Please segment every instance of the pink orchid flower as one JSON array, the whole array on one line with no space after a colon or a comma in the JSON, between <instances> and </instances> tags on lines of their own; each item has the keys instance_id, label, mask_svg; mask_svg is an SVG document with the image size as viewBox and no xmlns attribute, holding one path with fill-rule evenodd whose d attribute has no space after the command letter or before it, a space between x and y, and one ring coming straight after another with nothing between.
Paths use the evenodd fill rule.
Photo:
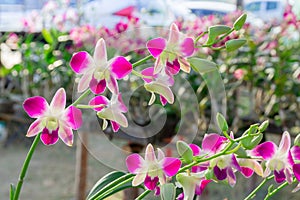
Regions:
<instances>
[{"instance_id":1,"label":"pink orchid flower","mask_svg":"<svg viewBox=\"0 0 300 200\"><path fill-rule=\"evenodd\" d=\"M145 160L138 154L133 154L127 157L126 162L127 167L130 173L136 174L133 180L132 185L137 186L144 182L147 189L152 190L158 190L157 185L158 181L161 185L166 183L166 177L171 177L175 175L178 171L181 165L181 161L177 158L165 157L164 153L159 148L157 149L158 153L158 157L156 157L153 146L150 144L148 144L145 154Z\"/></svg>"},{"instance_id":2,"label":"pink orchid flower","mask_svg":"<svg viewBox=\"0 0 300 200\"><path fill-rule=\"evenodd\" d=\"M188 73L190 72L190 65L186 59L188 57L192 55L194 51L194 41L192 38L188 37L181 39L179 29L175 23L173 23L170 28L169 38L168 41L163 38L156 38L151 40L147 42L147 48L150 53L156 60L154 68L154 75L165 69L167 73L171 73L176 74L180 69Z\"/></svg>"},{"instance_id":3,"label":"pink orchid flower","mask_svg":"<svg viewBox=\"0 0 300 200\"><path fill-rule=\"evenodd\" d=\"M269 141L261 144L255 147L251 152L252 155L262 157L266 162L266 168L263 175L266 177L272 172L270 171L274 171L275 179L276 183L280 183L286 180L290 183L292 183L292 167L294 163L290 150L290 146L291 142L290 135L288 132L284 132L280 143L279 147L274 143Z\"/></svg>"},{"instance_id":4,"label":"pink orchid flower","mask_svg":"<svg viewBox=\"0 0 300 200\"><path fill-rule=\"evenodd\" d=\"M207 184L211 182L211 180L206 180L205 177L205 172L203 171L204 172L192 173L181 173L176 176L176 178L179 183L182 187L183 189L183 193L178 196L177 199L178 200L192 200L194 199L194 195L201 195L204 189L207 185Z\"/></svg>"},{"instance_id":5,"label":"pink orchid flower","mask_svg":"<svg viewBox=\"0 0 300 200\"><path fill-rule=\"evenodd\" d=\"M65 109L66 101L66 95L65 90L61 87L55 94L49 106L47 102L43 97L37 96L26 99L23 105L24 109L31 118L37 118L30 126L26 136L31 137L36 135L42 131L40 138L45 145L51 145L55 144L58 140L59 137L66 145L71 146L73 143L73 133L72 129L76 130L79 129L82 123L82 114L80 110L74 106L70 106Z\"/></svg>"},{"instance_id":6,"label":"pink orchid flower","mask_svg":"<svg viewBox=\"0 0 300 200\"><path fill-rule=\"evenodd\" d=\"M117 94L119 90L118 89L117 79L122 79L132 71L132 67L131 63L127 61L124 57L120 56L114 58L109 61L107 59L106 45L104 40L102 38L98 40L96 45L94 54L92 58L87 52L83 51L74 54L70 62L70 65L73 71L81 76L78 86L78 92L83 92L89 87L94 94L100 94L104 92L106 87L113 93Z\"/></svg>"},{"instance_id":7,"label":"pink orchid flower","mask_svg":"<svg viewBox=\"0 0 300 200\"><path fill-rule=\"evenodd\" d=\"M162 105L166 105L167 102L171 104L174 103L174 96L172 90L169 88L174 84L174 80L172 76L173 75L168 75L167 73L163 72L157 73L159 74L154 74L154 67L150 67L143 70L141 74L146 77L142 79L146 82L145 83L144 87L145 87L147 91L151 92L152 95L148 105L151 105L155 100L155 93L159 94Z\"/></svg>"},{"instance_id":8,"label":"pink orchid flower","mask_svg":"<svg viewBox=\"0 0 300 200\"><path fill-rule=\"evenodd\" d=\"M123 96L119 93L120 94L113 94L111 98L111 100L109 100L104 96L97 96L90 100L89 105L95 106L94 110L97 111L97 116L102 119L103 119L103 130L106 129L107 125L107 120L110 120L112 127L113 131L116 132L119 130L120 126L124 127L128 127L128 122L126 117L125 117L123 113L127 112L127 108L123 102L122 97Z\"/></svg>"},{"instance_id":9,"label":"pink orchid flower","mask_svg":"<svg viewBox=\"0 0 300 200\"><path fill-rule=\"evenodd\" d=\"M292 167L295 178L300 182L300 150L300 146L294 146L291 148L291 152L293 159L295 162ZM293 191L294 192L298 192L296 191L300 190L300 183L299 183Z\"/></svg>"}]
</instances>

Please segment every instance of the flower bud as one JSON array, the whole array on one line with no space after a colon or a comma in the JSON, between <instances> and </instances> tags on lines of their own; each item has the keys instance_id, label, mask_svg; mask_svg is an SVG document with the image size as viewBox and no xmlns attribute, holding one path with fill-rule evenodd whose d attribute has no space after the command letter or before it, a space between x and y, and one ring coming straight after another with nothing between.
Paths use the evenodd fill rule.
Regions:
<instances>
[{"instance_id":1,"label":"flower bud","mask_svg":"<svg viewBox=\"0 0 300 200\"><path fill-rule=\"evenodd\" d=\"M245 149L250 150L257 146L261 141L263 137L263 134L259 134L258 136L249 136L245 138L241 141L242 145Z\"/></svg>"},{"instance_id":2,"label":"flower bud","mask_svg":"<svg viewBox=\"0 0 300 200\"><path fill-rule=\"evenodd\" d=\"M242 15L235 21L233 26L236 31L240 30L243 26L244 25L247 18L247 14L244 14Z\"/></svg>"},{"instance_id":3,"label":"flower bud","mask_svg":"<svg viewBox=\"0 0 300 200\"><path fill-rule=\"evenodd\" d=\"M184 162L188 164L189 163L193 162L193 152L191 148L190 148L188 144L182 141L178 141L176 144L177 150L179 154L184 160Z\"/></svg>"},{"instance_id":4,"label":"flower bud","mask_svg":"<svg viewBox=\"0 0 300 200\"><path fill-rule=\"evenodd\" d=\"M208 32L208 41L207 39L206 45L212 45L215 41L215 39L219 36L224 34L230 31L232 29L228 26L222 25L217 25L209 27Z\"/></svg>"},{"instance_id":5,"label":"flower bud","mask_svg":"<svg viewBox=\"0 0 300 200\"><path fill-rule=\"evenodd\" d=\"M236 50L245 44L248 41L245 39L234 39L227 41L225 44L225 46L227 51L232 51Z\"/></svg>"},{"instance_id":6,"label":"flower bud","mask_svg":"<svg viewBox=\"0 0 300 200\"><path fill-rule=\"evenodd\" d=\"M259 131L261 132L264 132L267 128L269 124L269 121L268 120L264 121L259 127Z\"/></svg>"},{"instance_id":7,"label":"flower bud","mask_svg":"<svg viewBox=\"0 0 300 200\"><path fill-rule=\"evenodd\" d=\"M228 125L224 117L221 113L217 113L217 117L216 115L218 125L221 130L223 131L227 131L228 129Z\"/></svg>"}]
</instances>

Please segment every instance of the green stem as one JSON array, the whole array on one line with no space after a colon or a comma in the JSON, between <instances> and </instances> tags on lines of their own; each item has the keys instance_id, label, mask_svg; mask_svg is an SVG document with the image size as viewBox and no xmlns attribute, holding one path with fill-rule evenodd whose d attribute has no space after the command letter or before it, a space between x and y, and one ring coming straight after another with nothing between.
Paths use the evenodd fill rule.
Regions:
<instances>
[{"instance_id":1,"label":"green stem","mask_svg":"<svg viewBox=\"0 0 300 200\"><path fill-rule=\"evenodd\" d=\"M263 199L266 200L267 200L278 192L285 187L289 185L289 183L287 182L285 182L279 186L271 192L267 194L265 198ZM295 179L292 181L294 182L297 180Z\"/></svg>"},{"instance_id":2,"label":"green stem","mask_svg":"<svg viewBox=\"0 0 300 200\"><path fill-rule=\"evenodd\" d=\"M256 193L270 180L274 178L274 175L273 175L271 176L270 176L266 178L252 191L244 200L248 200L253 199Z\"/></svg>"},{"instance_id":3,"label":"green stem","mask_svg":"<svg viewBox=\"0 0 300 200\"><path fill-rule=\"evenodd\" d=\"M151 192L150 190L145 190L142 194L138 196L135 200L141 200Z\"/></svg>"},{"instance_id":4,"label":"green stem","mask_svg":"<svg viewBox=\"0 0 300 200\"><path fill-rule=\"evenodd\" d=\"M154 57L152 55L148 55L148 56L132 64L132 66L133 68L138 66L150 59Z\"/></svg>"},{"instance_id":5,"label":"green stem","mask_svg":"<svg viewBox=\"0 0 300 200\"><path fill-rule=\"evenodd\" d=\"M132 70L132 74L133 74L141 78L151 79L152 81L153 77L149 76L144 76L144 75L140 73L135 70Z\"/></svg>"},{"instance_id":6,"label":"green stem","mask_svg":"<svg viewBox=\"0 0 300 200\"><path fill-rule=\"evenodd\" d=\"M204 31L206 32L202 32L199 36L198 35L194 42L194 44L198 44L197 43L204 35L208 33L208 31Z\"/></svg>"},{"instance_id":7,"label":"green stem","mask_svg":"<svg viewBox=\"0 0 300 200\"><path fill-rule=\"evenodd\" d=\"M83 99L89 95L91 91L89 90L91 89L89 89L85 91L82 95L78 97L78 99L71 104L71 106L75 106L81 102L82 100Z\"/></svg>"},{"instance_id":8,"label":"green stem","mask_svg":"<svg viewBox=\"0 0 300 200\"><path fill-rule=\"evenodd\" d=\"M24 180L25 177L27 172L28 167L34 152L39 141L40 135L39 133L35 138L30 148L29 152L28 152L24 162L20 173L19 178L16 189L15 191L13 200L18 200L19 198L20 193Z\"/></svg>"}]
</instances>

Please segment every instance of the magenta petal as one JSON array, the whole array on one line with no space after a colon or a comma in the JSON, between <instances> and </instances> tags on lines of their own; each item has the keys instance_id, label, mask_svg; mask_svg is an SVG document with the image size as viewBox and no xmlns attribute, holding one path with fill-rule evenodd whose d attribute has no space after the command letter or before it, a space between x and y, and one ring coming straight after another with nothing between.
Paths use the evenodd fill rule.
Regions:
<instances>
[{"instance_id":1,"label":"magenta petal","mask_svg":"<svg viewBox=\"0 0 300 200\"><path fill-rule=\"evenodd\" d=\"M116 80L113 76L109 76L111 77L107 80L107 86L110 91L115 94L118 94L119 92L118 85Z\"/></svg>"},{"instance_id":2,"label":"magenta petal","mask_svg":"<svg viewBox=\"0 0 300 200\"><path fill-rule=\"evenodd\" d=\"M283 169L279 171L279 172L275 170L274 172L275 178L274 178L277 183L282 183L286 178L285 173L284 175L284 170Z\"/></svg>"},{"instance_id":3,"label":"magenta petal","mask_svg":"<svg viewBox=\"0 0 300 200\"><path fill-rule=\"evenodd\" d=\"M179 64L178 59L176 59L172 62L167 62L166 65L166 69L170 74L174 75L178 74L178 73L180 70L180 62Z\"/></svg>"},{"instance_id":4,"label":"magenta petal","mask_svg":"<svg viewBox=\"0 0 300 200\"><path fill-rule=\"evenodd\" d=\"M220 135L213 133L209 134L208 134L204 136L202 144L202 149L205 151L212 152L216 152L217 150L223 142L223 138Z\"/></svg>"},{"instance_id":5,"label":"magenta petal","mask_svg":"<svg viewBox=\"0 0 300 200\"><path fill-rule=\"evenodd\" d=\"M150 190L154 190L156 187L159 180L159 179L158 177L154 177L153 180L150 176L146 176L144 183L145 187Z\"/></svg>"},{"instance_id":6,"label":"magenta petal","mask_svg":"<svg viewBox=\"0 0 300 200\"><path fill-rule=\"evenodd\" d=\"M125 59L124 57L120 56L115 58L111 65L111 71L115 76L118 79L124 78L127 75L131 73L132 69L132 64Z\"/></svg>"},{"instance_id":7,"label":"magenta petal","mask_svg":"<svg viewBox=\"0 0 300 200\"><path fill-rule=\"evenodd\" d=\"M71 128L75 130L77 130L81 127L82 123L82 114L81 110L75 107L76 106L71 106L66 109L65 118L66 116L66 121Z\"/></svg>"},{"instance_id":8,"label":"magenta petal","mask_svg":"<svg viewBox=\"0 0 300 200\"><path fill-rule=\"evenodd\" d=\"M222 169L222 170L217 166L216 165L213 169L215 175L218 180L222 180L226 179L227 175L227 168Z\"/></svg>"},{"instance_id":9,"label":"magenta petal","mask_svg":"<svg viewBox=\"0 0 300 200\"><path fill-rule=\"evenodd\" d=\"M40 137L42 142L46 145L51 145L55 144L58 140L58 129L54 131L53 130L51 134L47 128L44 128Z\"/></svg>"},{"instance_id":10,"label":"magenta petal","mask_svg":"<svg viewBox=\"0 0 300 200\"><path fill-rule=\"evenodd\" d=\"M298 164L294 164L293 167L293 171L294 175L299 182L300 182L300 163Z\"/></svg>"},{"instance_id":11,"label":"magenta petal","mask_svg":"<svg viewBox=\"0 0 300 200\"><path fill-rule=\"evenodd\" d=\"M90 87L91 91L95 94L100 94L104 92L106 88L106 83L105 79L98 81L96 80L98 79L92 78L92 80L90 82Z\"/></svg>"},{"instance_id":12,"label":"magenta petal","mask_svg":"<svg viewBox=\"0 0 300 200\"><path fill-rule=\"evenodd\" d=\"M70 65L72 69L75 73L80 74L84 72L84 70L90 67L92 60L92 59L88 53L84 51L80 51L82 52L75 53L72 57L70 63Z\"/></svg>"},{"instance_id":13,"label":"magenta petal","mask_svg":"<svg viewBox=\"0 0 300 200\"><path fill-rule=\"evenodd\" d=\"M165 106L167 103L167 99L165 98L161 95L160 96L160 101L163 106Z\"/></svg>"},{"instance_id":14,"label":"magenta petal","mask_svg":"<svg viewBox=\"0 0 300 200\"><path fill-rule=\"evenodd\" d=\"M254 172L255 171L250 168L246 167L241 167L241 173L247 178L248 178L252 176Z\"/></svg>"},{"instance_id":15,"label":"magenta petal","mask_svg":"<svg viewBox=\"0 0 300 200\"><path fill-rule=\"evenodd\" d=\"M235 155L233 153L232 156L231 160L232 158L231 162L232 160L231 164L233 168L234 167L236 170L241 171L241 168L236 159Z\"/></svg>"},{"instance_id":16,"label":"magenta petal","mask_svg":"<svg viewBox=\"0 0 300 200\"><path fill-rule=\"evenodd\" d=\"M294 146L291 148L291 152L293 159L298 160L300 161L300 147L298 146Z\"/></svg>"},{"instance_id":17,"label":"magenta petal","mask_svg":"<svg viewBox=\"0 0 300 200\"><path fill-rule=\"evenodd\" d=\"M163 168L163 170L167 176L171 177L172 176L176 175L176 174L178 171L181 165L181 161L179 159L170 157L165 157L162 164Z\"/></svg>"},{"instance_id":18,"label":"magenta petal","mask_svg":"<svg viewBox=\"0 0 300 200\"><path fill-rule=\"evenodd\" d=\"M151 55L156 58L161 54L166 47L166 40L163 38L156 38L154 39L153 39L149 41L148 41L146 45Z\"/></svg>"},{"instance_id":19,"label":"magenta petal","mask_svg":"<svg viewBox=\"0 0 300 200\"><path fill-rule=\"evenodd\" d=\"M138 154L134 153L136 154L132 154L127 157L126 161L126 165L130 173L136 174L141 167L143 162L144 162L143 158Z\"/></svg>"},{"instance_id":20,"label":"magenta petal","mask_svg":"<svg viewBox=\"0 0 300 200\"><path fill-rule=\"evenodd\" d=\"M144 76L150 77L154 77L154 68L152 67L148 67L150 68L145 68L145 69L141 71L141 74ZM143 78L143 80L147 83L153 82L152 81L152 79L150 78Z\"/></svg>"},{"instance_id":21,"label":"magenta petal","mask_svg":"<svg viewBox=\"0 0 300 200\"><path fill-rule=\"evenodd\" d=\"M228 167L230 168L227 168L227 176L229 185L232 187L236 184L236 177L232 169L233 168Z\"/></svg>"},{"instance_id":22,"label":"magenta petal","mask_svg":"<svg viewBox=\"0 0 300 200\"><path fill-rule=\"evenodd\" d=\"M201 150L199 146L194 144L191 144L189 145L193 152L193 156L196 156L200 154Z\"/></svg>"},{"instance_id":23,"label":"magenta petal","mask_svg":"<svg viewBox=\"0 0 300 200\"><path fill-rule=\"evenodd\" d=\"M117 122L113 121L110 121L112 126L112 128L114 132L118 132L119 128L120 130L120 126Z\"/></svg>"},{"instance_id":24,"label":"magenta petal","mask_svg":"<svg viewBox=\"0 0 300 200\"><path fill-rule=\"evenodd\" d=\"M25 100L23 104L23 107L26 112L30 117L35 118L39 117L46 111L48 107L48 103L47 102L43 97L39 96L34 96L36 97L32 97Z\"/></svg>"},{"instance_id":25,"label":"magenta petal","mask_svg":"<svg viewBox=\"0 0 300 200\"><path fill-rule=\"evenodd\" d=\"M89 101L89 105L97 106L100 105L104 105L104 106L98 107L93 109L96 111L101 111L105 105L107 105L109 102L109 100L104 96L97 96L93 98Z\"/></svg>"},{"instance_id":26,"label":"magenta petal","mask_svg":"<svg viewBox=\"0 0 300 200\"><path fill-rule=\"evenodd\" d=\"M181 51L185 57L188 57L192 55L194 51L194 40L191 38L185 38L182 44L181 45Z\"/></svg>"},{"instance_id":27,"label":"magenta petal","mask_svg":"<svg viewBox=\"0 0 300 200\"><path fill-rule=\"evenodd\" d=\"M203 191L207 185L207 184L211 182L213 180L208 180L204 179L206 180L201 180L199 185L196 185L195 195L196 194L197 195L201 195Z\"/></svg>"},{"instance_id":28,"label":"magenta petal","mask_svg":"<svg viewBox=\"0 0 300 200\"><path fill-rule=\"evenodd\" d=\"M58 134L61 139L66 145L71 146L72 146L73 142L73 132L71 128L67 126L61 126L59 129Z\"/></svg>"},{"instance_id":29,"label":"magenta petal","mask_svg":"<svg viewBox=\"0 0 300 200\"><path fill-rule=\"evenodd\" d=\"M273 142L267 141L269 142L265 142L257 146L251 151L252 155L256 156L260 156L264 158L264 159L268 159L272 158L272 157L275 153L276 149L277 151L277 147Z\"/></svg>"}]
</instances>

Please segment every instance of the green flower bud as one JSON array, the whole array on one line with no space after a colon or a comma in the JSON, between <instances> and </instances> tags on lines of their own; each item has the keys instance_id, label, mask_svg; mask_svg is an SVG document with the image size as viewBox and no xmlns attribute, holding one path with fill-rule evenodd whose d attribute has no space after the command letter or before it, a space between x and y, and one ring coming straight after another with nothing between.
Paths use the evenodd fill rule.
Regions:
<instances>
[{"instance_id":1,"label":"green flower bud","mask_svg":"<svg viewBox=\"0 0 300 200\"><path fill-rule=\"evenodd\" d=\"M245 44L248 41L245 39L234 39L227 41L225 44L225 46L227 51L232 51L236 50Z\"/></svg>"},{"instance_id":2,"label":"green flower bud","mask_svg":"<svg viewBox=\"0 0 300 200\"><path fill-rule=\"evenodd\" d=\"M228 130L228 125L224 117L221 113L217 113L216 120L217 118L217 122L219 127L223 132Z\"/></svg>"},{"instance_id":3,"label":"green flower bud","mask_svg":"<svg viewBox=\"0 0 300 200\"><path fill-rule=\"evenodd\" d=\"M247 14L244 14L242 15L235 21L233 26L236 31L240 30L243 26L247 18Z\"/></svg>"},{"instance_id":4,"label":"green flower bud","mask_svg":"<svg viewBox=\"0 0 300 200\"><path fill-rule=\"evenodd\" d=\"M300 148L300 134L298 134L295 139L294 142L294 144L295 146L299 146Z\"/></svg>"},{"instance_id":5,"label":"green flower bud","mask_svg":"<svg viewBox=\"0 0 300 200\"><path fill-rule=\"evenodd\" d=\"M184 160L184 162L188 164L192 162L193 162L193 154L192 150L187 143L186 143L182 141L178 141L176 144L177 150L179 154Z\"/></svg>"},{"instance_id":6,"label":"green flower bud","mask_svg":"<svg viewBox=\"0 0 300 200\"><path fill-rule=\"evenodd\" d=\"M231 32L231 27L223 25L217 25L209 27L208 32L208 39L206 43L206 45L210 45L214 43L216 38L219 36L229 32L230 30Z\"/></svg>"},{"instance_id":7,"label":"green flower bud","mask_svg":"<svg viewBox=\"0 0 300 200\"><path fill-rule=\"evenodd\" d=\"M258 136L249 136L245 138L241 141L242 145L245 149L250 150L257 146L261 141L263 137L263 134L259 134Z\"/></svg>"},{"instance_id":8,"label":"green flower bud","mask_svg":"<svg viewBox=\"0 0 300 200\"><path fill-rule=\"evenodd\" d=\"M259 127L259 131L261 132L264 132L267 128L269 124L269 121L268 120L264 121Z\"/></svg>"}]
</instances>

